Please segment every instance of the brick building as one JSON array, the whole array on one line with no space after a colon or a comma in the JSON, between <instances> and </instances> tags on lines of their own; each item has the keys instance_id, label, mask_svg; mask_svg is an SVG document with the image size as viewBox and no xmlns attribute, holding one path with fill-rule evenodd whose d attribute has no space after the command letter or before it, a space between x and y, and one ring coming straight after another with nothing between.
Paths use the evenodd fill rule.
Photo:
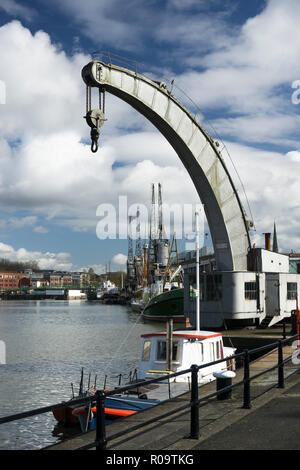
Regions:
<instances>
[{"instance_id":1,"label":"brick building","mask_svg":"<svg viewBox=\"0 0 300 470\"><path fill-rule=\"evenodd\" d=\"M0 275L0 289L15 289L31 285L31 282L29 278L23 273L12 273L14 272L5 273L1 272Z\"/></svg>"}]
</instances>

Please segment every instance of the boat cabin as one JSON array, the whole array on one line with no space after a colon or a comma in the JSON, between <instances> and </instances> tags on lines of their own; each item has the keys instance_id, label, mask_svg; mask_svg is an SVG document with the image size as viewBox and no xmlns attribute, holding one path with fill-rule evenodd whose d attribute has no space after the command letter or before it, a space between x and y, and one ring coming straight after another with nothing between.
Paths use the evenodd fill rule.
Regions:
<instances>
[{"instance_id":1,"label":"boat cabin","mask_svg":"<svg viewBox=\"0 0 300 470\"><path fill-rule=\"evenodd\" d=\"M142 345L139 366L139 372L138 379L143 380L170 373L182 371L188 369L194 364L200 365L228 357L234 354L235 348L224 347L223 342L222 334L213 332L203 331L194 331L184 330L184 331L174 331L170 342L167 338L166 332L149 334L142 335ZM226 359L224 362L211 366L207 366L200 370L198 375L200 384L202 383L214 380L213 373L219 371L228 369L228 365ZM190 380L190 374L184 374L174 378L171 381L181 382Z\"/></svg>"}]
</instances>

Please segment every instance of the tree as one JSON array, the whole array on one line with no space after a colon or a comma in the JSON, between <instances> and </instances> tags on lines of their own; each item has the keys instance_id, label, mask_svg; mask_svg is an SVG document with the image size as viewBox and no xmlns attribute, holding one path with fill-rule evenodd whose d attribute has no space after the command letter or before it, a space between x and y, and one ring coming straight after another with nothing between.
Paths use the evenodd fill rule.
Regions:
<instances>
[{"instance_id":1,"label":"tree","mask_svg":"<svg viewBox=\"0 0 300 470\"><path fill-rule=\"evenodd\" d=\"M94 272L93 268L89 268L88 272L89 284L92 285L97 286L99 283L99 276Z\"/></svg>"}]
</instances>

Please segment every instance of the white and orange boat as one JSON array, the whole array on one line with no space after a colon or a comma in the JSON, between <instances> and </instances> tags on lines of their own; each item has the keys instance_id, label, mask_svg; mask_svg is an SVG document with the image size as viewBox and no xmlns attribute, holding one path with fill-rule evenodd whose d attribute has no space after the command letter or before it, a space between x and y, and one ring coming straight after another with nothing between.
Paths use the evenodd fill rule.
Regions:
<instances>
[{"instance_id":1,"label":"white and orange boat","mask_svg":"<svg viewBox=\"0 0 300 470\"><path fill-rule=\"evenodd\" d=\"M151 377L183 371L189 369L194 364L200 366L224 359L224 361L214 365L209 365L200 369L198 375L198 381L200 384L208 382L215 379L214 372L218 372L235 369L235 365L233 360L229 359L235 352L235 348L224 346L222 334L214 332L197 330L181 330L172 332L172 340L168 339L166 332L147 334L142 335L142 348L138 371L138 380L150 379ZM172 382L188 382L190 379L190 373L177 376L169 379ZM167 352L169 348L169 359L167 359Z\"/></svg>"},{"instance_id":2,"label":"white and orange boat","mask_svg":"<svg viewBox=\"0 0 300 470\"><path fill-rule=\"evenodd\" d=\"M109 422L115 419L126 417L153 406L159 404L158 400L145 399L135 396L116 395L105 398L104 405L105 419ZM84 432L95 428L96 421L95 419L97 411L96 406L91 408L85 406L81 406L74 409L72 413L74 417L76 417L80 423L81 429Z\"/></svg>"},{"instance_id":3,"label":"white and orange boat","mask_svg":"<svg viewBox=\"0 0 300 470\"><path fill-rule=\"evenodd\" d=\"M199 262L199 231L198 212L196 214L196 306L195 330L188 330L172 331L172 322L168 323L169 327L167 332L147 334L142 335L142 347L138 371L138 380L143 380L164 374L170 374L190 369L193 364L201 366L217 361L221 361L217 364L200 367L198 374L198 383L202 384L216 379L214 373L236 369L234 360L229 358L235 354L236 349L231 347L224 347L222 333L209 331L204 331L200 329L200 285ZM172 382L182 383L190 381L191 374L187 373L168 379ZM224 363L220 360L224 359Z\"/></svg>"},{"instance_id":4,"label":"white and orange boat","mask_svg":"<svg viewBox=\"0 0 300 470\"><path fill-rule=\"evenodd\" d=\"M105 416L109 419L124 416L128 416L137 412L155 405L164 400L170 398L170 384L172 384L172 396L176 396L188 390L191 379L190 371L174 377L170 374L188 370L194 365L202 366L198 372L198 381L199 385L215 380L217 375L229 373L234 376L235 362L232 357L235 353L236 349L232 347L225 347L223 343L223 336L221 332L204 331L200 329L199 273L198 273L196 296L196 330L188 329L173 332L172 321L169 321L167 331L143 334L137 376L137 384L144 380L165 376L166 380L159 381L159 384L150 384L149 389L141 384L147 394L147 398L119 395L110 396L105 399ZM90 410L84 406L73 410L72 414L77 416L80 421L82 430L92 429L93 423L89 418L95 413L95 409ZM199 250L197 246L197 264L199 264ZM210 364L218 360L218 364Z\"/></svg>"}]
</instances>

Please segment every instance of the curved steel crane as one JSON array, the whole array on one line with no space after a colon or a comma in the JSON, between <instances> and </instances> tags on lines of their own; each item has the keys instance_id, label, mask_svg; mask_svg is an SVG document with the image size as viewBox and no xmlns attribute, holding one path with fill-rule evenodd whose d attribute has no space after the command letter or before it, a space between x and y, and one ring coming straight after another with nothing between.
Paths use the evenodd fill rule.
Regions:
<instances>
[{"instance_id":1,"label":"curved steel crane","mask_svg":"<svg viewBox=\"0 0 300 470\"><path fill-rule=\"evenodd\" d=\"M192 115L168 90L166 85L162 82L156 82L132 70L96 60L87 64L82 70L82 77L87 86L87 122L92 128L92 150L97 151L97 139L99 135L99 128L105 120L104 113L104 92L106 91L118 97L129 104L148 119L168 141L174 149L187 170L194 184L204 208L211 234L214 247L217 271L233 271L247 270L247 254L250 247L250 240L247 220L239 197L228 170L213 139ZM92 87L97 87L102 97L102 105L100 100L99 110L90 110L90 91Z\"/></svg>"}]
</instances>

